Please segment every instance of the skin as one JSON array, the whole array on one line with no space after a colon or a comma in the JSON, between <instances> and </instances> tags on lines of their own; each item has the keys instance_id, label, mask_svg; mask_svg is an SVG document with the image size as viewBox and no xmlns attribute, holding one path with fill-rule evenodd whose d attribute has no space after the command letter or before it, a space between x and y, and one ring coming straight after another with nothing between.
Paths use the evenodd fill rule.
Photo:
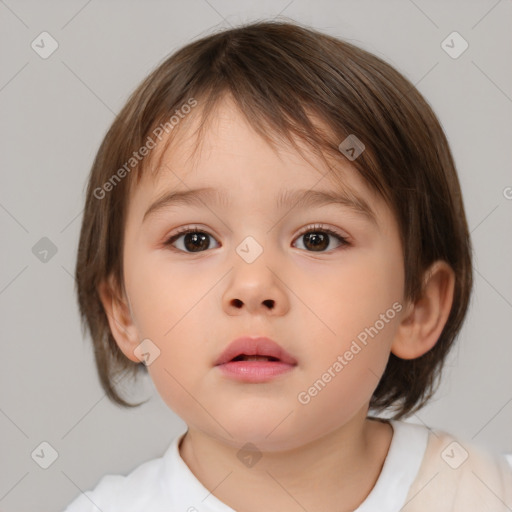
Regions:
<instances>
[{"instance_id":1,"label":"skin","mask_svg":"<svg viewBox=\"0 0 512 512\"><path fill-rule=\"evenodd\" d=\"M99 289L117 343L127 358L139 362L134 350L147 337L160 349L160 355L147 368L164 402L189 425L180 447L180 455L201 483L226 504L240 512L280 511L353 510L365 499L377 481L393 435L390 424L367 419L368 404L392 352L401 358L417 358L434 346L447 320L453 297L454 273L444 261L433 264L423 297L415 304L404 302L404 268L397 222L387 205L363 183L348 160L340 158L335 167L350 187L371 205L379 224L374 225L348 208L331 205L305 209L276 209L275 197L282 188L328 190L338 187L327 177L325 163L310 153L307 161L295 150L282 144L276 151L255 133L228 98L223 100L198 152L191 160L194 139L188 126L172 143L156 180L146 176L130 193L123 251L126 295L115 292L107 281ZM290 372L263 384L242 383L225 378L213 363L230 342L241 335L260 335L272 338L296 358L299 364ZM307 405L296 398L324 374L364 328L374 324L397 301L404 307ZM157 211L142 222L146 209L166 191L203 187L223 189L230 195L231 205L179 205ZM188 253L184 235L173 246L164 244L178 228L192 225L209 234L210 249ZM337 231L351 243L343 247L332 235L327 249L317 252L300 233L316 223ZM249 265L235 250L246 236L252 236L262 247L263 253ZM263 456L253 467L245 467L236 454L246 442L252 442Z\"/></svg>"}]
</instances>

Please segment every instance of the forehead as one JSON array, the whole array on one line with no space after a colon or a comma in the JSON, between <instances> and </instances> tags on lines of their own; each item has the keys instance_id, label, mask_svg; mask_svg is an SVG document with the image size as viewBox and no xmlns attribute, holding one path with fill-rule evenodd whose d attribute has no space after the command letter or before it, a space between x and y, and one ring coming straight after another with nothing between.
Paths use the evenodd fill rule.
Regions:
<instances>
[{"instance_id":1,"label":"forehead","mask_svg":"<svg viewBox=\"0 0 512 512\"><path fill-rule=\"evenodd\" d=\"M314 155L311 147L307 147L303 141L295 139L295 143L299 146L300 152L287 140L277 135L275 130L270 128L265 133L267 140L257 132L231 98L228 96L218 101L205 119L201 106L197 107L193 114L184 119L177 128L178 130L157 146L153 160L153 170L144 174L158 179L161 173L165 175L169 169L178 170L183 174L189 171L193 180L193 173L198 175L208 167L208 176L214 178L214 172L210 169L217 163L223 161L223 167L227 170L231 169L230 161L236 159L236 164L245 163L244 168L237 168L237 174L242 175L246 169L262 168L269 167L285 169L292 166L295 173L299 173L305 169L304 154L310 162L308 174L316 167L322 175L329 169L321 169L318 160L318 155Z\"/></svg>"},{"instance_id":2,"label":"forehead","mask_svg":"<svg viewBox=\"0 0 512 512\"><path fill-rule=\"evenodd\" d=\"M210 192L204 191L198 201L211 196L220 204L229 205L250 199L263 204L271 199L276 206L290 205L295 200L307 199L303 205L319 203L323 198L311 191L340 193L364 213L365 208L371 211L369 204L379 202L379 198L365 183L355 168L342 156L336 159L312 150L305 142L295 139L298 149L284 139L278 140L271 144L256 132L234 103L227 98L218 103L205 122L199 107L189 118L184 119L183 123L169 141L164 140L158 144L151 156L154 166L149 165L140 182L131 189L130 202L146 206L162 199L172 191L179 192L190 199L192 189L209 188Z\"/></svg>"}]
</instances>

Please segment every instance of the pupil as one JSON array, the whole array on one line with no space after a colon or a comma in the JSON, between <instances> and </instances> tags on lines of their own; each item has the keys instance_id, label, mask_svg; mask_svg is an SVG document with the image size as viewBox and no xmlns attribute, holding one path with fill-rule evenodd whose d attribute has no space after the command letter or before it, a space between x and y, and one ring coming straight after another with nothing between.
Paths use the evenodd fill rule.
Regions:
<instances>
[{"instance_id":1,"label":"pupil","mask_svg":"<svg viewBox=\"0 0 512 512\"><path fill-rule=\"evenodd\" d=\"M192 252L199 250L208 249L209 243L206 233L199 233L193 232L195 233L188 233L185 235L184 244L187 249Z\"/></svg>"},{"instance_id":2,"label":"pupil","mask_svg":"<svg viewBox=\"0 0 512 512\"><path fill-rule=\"evenodd\" d=\"M328 246L328 239L325 234L317 233L309 233L305 235L307 241L305 245L307 246L310 242L312 245L314 251L325 250Z\"/></svg>"}]
</instances>

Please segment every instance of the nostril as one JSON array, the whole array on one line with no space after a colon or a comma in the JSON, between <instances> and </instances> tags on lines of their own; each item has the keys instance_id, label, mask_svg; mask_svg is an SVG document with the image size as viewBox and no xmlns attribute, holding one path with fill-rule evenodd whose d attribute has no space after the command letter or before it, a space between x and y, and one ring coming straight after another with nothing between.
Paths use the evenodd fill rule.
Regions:
<instances>
[{"instance_id":1,"label":"nostril","mask_svg":"<svg viewBox=\"0 0 512 512\"><path fill-rule=\"evenodd\" d=\"M233 299L232 302L235 307L240 308L243 304L243 302L241 300L237 299Z\"/></svg>"}]
</instances>

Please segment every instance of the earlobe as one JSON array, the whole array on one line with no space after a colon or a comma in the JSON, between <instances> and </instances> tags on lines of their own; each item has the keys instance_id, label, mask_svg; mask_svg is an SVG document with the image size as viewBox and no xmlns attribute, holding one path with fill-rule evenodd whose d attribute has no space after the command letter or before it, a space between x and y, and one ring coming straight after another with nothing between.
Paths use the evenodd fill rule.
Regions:
<instances>
[{"instance_id":1,"label":"earlobe","mask_svg":"<svg viewBox=\"0 0 512 512\"><path fill-rule=\"evenodd\" d=\"M440 260L432 264L425 274L422 296L414 304L410 303L405 309L390 350L394 355L403 359L414 359L421 356L434 347L438 340L449 316L453 300L455 281L455 273L448 263Z\"/></svg>"},{"instance_id":2,"label":"earlobe","mask_svg":"<svg viewBox=\"0 0 512 512\"><path fill-rule=\"evenodd\" d=\"M116 288L113 282L112 275L107 280L102 282L98 287L98 293L107 316L111 332L117 344L126 357L132 361L139 363L141 361L134 355L134 350L140 344L138 333L135 325L133 321L131 312L125 297L121 297Z\"/></svg>"}]
</instances>

